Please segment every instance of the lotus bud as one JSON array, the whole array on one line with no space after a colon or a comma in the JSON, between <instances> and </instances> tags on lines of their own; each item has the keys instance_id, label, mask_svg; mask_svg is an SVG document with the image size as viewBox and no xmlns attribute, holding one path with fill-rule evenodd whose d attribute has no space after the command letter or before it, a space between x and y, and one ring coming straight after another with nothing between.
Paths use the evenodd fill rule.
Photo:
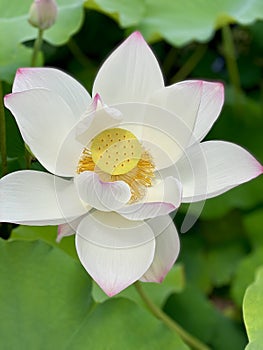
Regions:
<instances>
[{"instance_id":1,"label":"lotus bud","mask_svg":"<svg viewBox=\"0 0 263 350\"><path fill-rule=\"evenodd\" d=\"M55 23L57 16L57 5L55 1L56 0L34 0L34 1L30 8L28 21L31 25L40 29L41 30L45 30L49 28Z\"/></svg>"}]
</instances>

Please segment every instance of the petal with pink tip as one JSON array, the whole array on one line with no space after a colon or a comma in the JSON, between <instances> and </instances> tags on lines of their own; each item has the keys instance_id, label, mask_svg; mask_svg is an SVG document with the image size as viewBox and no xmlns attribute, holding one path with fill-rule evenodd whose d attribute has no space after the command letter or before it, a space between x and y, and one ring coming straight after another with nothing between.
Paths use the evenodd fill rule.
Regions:
<instances>
[{"instance_id":1,"label":"petal with pink tip","mask_svg":"<svg viewBox=\"0 0 263 350\"><path fill-rule=\"evenodd\" d=\"M60 70L52 68L21 68L17 70L12 90L13 93L38 88L42 88L47 89L53 92L61 97L64 101L71 108L74 115L76 121L79 120L82 115L88 107L91 102L91 98L89 94L81 84L76 80L69 75Z\"/></svg>"},{"instance_id":2,"label":"petal with pink tip","mask_svg":"<svg viewBox=\"0 0 263 350\"><path fill-rule=\"evenodd\" d=\"M29 145L30 149L43 166L49 171L58 175L67 176L72 176L72 167L76 165L70 163L70 159L63 159L64 163L71 166L70 171L60 170L57 164L57 158L65 138L72 128L75 122L75 117L69 107L60 96L48 90L42 89L34 89L7 95L5 98L5 105L13 114L16 120L25 143ZM71 147L72 149L77 147L77 154L81 154L82 145L73 145L72 142Z\"/></svg>"},{"instance_id":3,"label":"petal with pink tip","mask_svg":"<svg viewBox=\"0 0 263 350\"><path fill-rule=\"evenodd\" d=\"M201 103L203 96L203 90L206 82L195 80L197 81L185 81L171 85L172 86L165 87L155 92L151 98L149 102L159 107L172 113L174 117L171 121L168 126L172 129L170 132L176 132L172 130L180 128L182 123L188 130L188 141L189 141L194 129L199 112ZM174 123L173 127L171 123Z\"/></svg>"},{"instance_id":4,"label":"petal with pink tip","mask_svg":"<svg viewBox=\"0 0 263 350\"><path fill-rule=\"evenodd\" d=\"M203 81L203 87L201 100L197 118L194 130L194 138L192 142L201 141L207 134L218 117L221 111L224 101L224 87L222 83L207 82Z\"/></svg>"},{"instance_id":5,"label":"petal with pink tip","mask_svg":"<svg viewBox=\"0 0 263 350\"><path fill-rule=\"evenodd\" d=\"M46 173L28 170L26 171L20 171L12 173L4 177L0 181L0 222L9 222L27 225L55 225L64 223L77 217L84 214L86 211L78 197L73 181L65 180Z\"/></svg>"},{"instance_id":6,"label":"petal with pink tip","mask_svg":"<svg viewBox=\"0 0 263 350\"><path fill-rule=\"evenodd\" d=\"M147 221L147 223L152 229L155 235L156 244L155 253L154 257L153 262L150 267L142 277L140 280L144 282L154 282L161 283L169 271L172 267L178 256L180 249L180 243L178 234L175 226L171 218L168 215L157 218L152 219Z\"/></svg>"},{"instance_id":7,"label":"petal with pink tip","mask_svg":"<svg viewBox=\"0 0 263 350\"><path fill-rule=\"evenodd\" d=\"M186 151L185 156L176 163L176 169L180 180L183 186L183 202L193 202L202 200L216 196L232 188L250 180L262 174L263 169L259 162L249 153L241 147L232 143L220 141L209 141L199 144L195 144Z\"/></svg>"},{"instance_id":8,"label":"petal with pink tip","mask_svg":"<svg viewBox=\"0 0 263 350\"><path fill-rule=\"evenodd\" d=\"M118 209L128 202L130 198L131 194L129 186L125 182L121 181L109 182L105 182L101 181L98 175L94 172L88 171L84 171L75 177L75 182L80 197L84 202L93 207L99 210L106 211L114 211Z\"/></svg>"},{"instance_id":9,"label":"petal with pink tip","mask_svg":"<svg viewBox=\"0 0 263 350\"><path fill-rule=\"evenodd\" d=\"M178 180L172 177L168 177L162 181L159 180L153 187L149 187L146 192L145 197L140 203L129 204L122 208L117 211L124 217L130 220L143 220L157 217L161 216L166 215L178 208L181 202L182 186Z\"/></svg>"},{"instance_id":10,"label":"petal with pink tip","mask_svg":"<svg viewBox=\"0 0 263 350\"><path fill-rule=\"evenodd\" d=\"M100 93L104 101L109 105L118 103L131 102L142 102L147 101L148 97L155 91L163 87L164 85L162 74L158 63L153 53L139 32L135 32L126 39L109 57L104 63L100 69L96 77L93 88L93 97L96 93Z\"/></svg>"},{"instance_id":11,"label":"petal with pink tip","mask_svg":"<svg viewBox=\"0 0 263 350\"><path fill-rule=\"evenodd\" d=\"M96 211L83 219L78 227L76 237L76 247L78 255L82 264L91 276L104 291L107 295L112 296L118 293L136 281L147 271L153 260L155 245L154 235L149 225L143 221L139 222L127 220L116 213L104 213Z\"/></svg>"}]
</instances>

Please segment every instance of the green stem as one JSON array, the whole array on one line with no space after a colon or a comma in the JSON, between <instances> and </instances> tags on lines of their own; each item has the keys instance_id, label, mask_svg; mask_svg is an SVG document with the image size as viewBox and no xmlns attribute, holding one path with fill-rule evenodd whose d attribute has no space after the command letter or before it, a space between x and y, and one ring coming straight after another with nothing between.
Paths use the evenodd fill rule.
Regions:
<instances>
[{"instance_id":1,"label":"green stem","mask_svg":"<svg viewBox=\"0 0 263 350\"><path fill-rule=\"evenodd\" d=\"M2 174L3 176L7 174L8 173L7 160L6 140L6 127L5 114L3 100L3 92L2 83L0 80L0 148L2 164Z\"/></svg>"},{"instance_id":2,"label":"green stem","mask_svg":"<svg viewBox=\"0 0 263 350\"><path fill-rule=\"evenodd\" d=\"M38 54L41 49L42 44L43 40L43 35L44 31L40 29L38 29L38 35L35 41L33 51L31 62L31 66L34 67L37 65L37 58Z\"/></svg>"},{"instance_id":3,"label":"green stem","mask_svg":"<svg viewBox=\"0 0 263 350\"><path fill-rule=\"evenodd\" d=\"M222 28L222 35L223 47L224 55L229 76L229 79L231 84L234 88L236 92L240 92L242 91L240 81L240 79L236 58L234 43L232 35L232 31L228 25L227 25Z\"/></svg>"},{"instance_id":4,"label":"green stem","mask_svg":"<svg viewBox=\"0 0 263 350\"><path fill-rule=\"evenodd\" d=\"M194 349L199 350L210 350L210 348L208 347L199 340L190 334L186 331L178 324L158 307L153 303L151 299L149 299L147 295L144 291L139 281L138 281L134 283L134 285L138 293L148 308L155 317L159 319L169 328L179 334L182 339L189 345Z\"/></svg>"},{"instance_id":5,"label":"green stem","mask_svg":"<svg viewBox=\"0 0 263 350\"><path fill-rule=\"evenodd\" d=\"M194 52L180 69L172 78L171 81L173 83L184 80L193 70L197 65L203 57L207 49L207 45L198 45L198 46Z\"/></svg>"}]
</instances>

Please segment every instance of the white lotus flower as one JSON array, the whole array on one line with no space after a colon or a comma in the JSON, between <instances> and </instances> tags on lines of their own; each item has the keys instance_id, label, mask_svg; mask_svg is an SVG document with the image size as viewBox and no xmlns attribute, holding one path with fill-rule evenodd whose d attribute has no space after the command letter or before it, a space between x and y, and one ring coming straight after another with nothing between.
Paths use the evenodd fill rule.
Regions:
<instances>
[{"instance_id":1,"label":"white lotus flower","mask_svg":"<svg viewBox=\"0 0 263 350\"><path fill-rule=\"evenodd\" d=\"M119 47L112 54L101 67L94 82L92 98L80 84L68 75L58 70L49 68L20 68L16 74L12 93L5 97L5 105L14 115L25 142L49 173L33 171L19 171L8 175L0 180L0 221L30 225L59 225L59 238L76 232L76 245L79 258L87 271L108 295L114 295L137 280L160 282L171 268L179 253L179 241L176 229L169 215L183 202L192 202L215 196L262 173L262 166L244 149L228 142L212 141L200 143L219 115L223 102L223 84L200 81L186 81L166 87L158 64L152 52L140 34L136 31Z\"/></svg>"}]
</instances>

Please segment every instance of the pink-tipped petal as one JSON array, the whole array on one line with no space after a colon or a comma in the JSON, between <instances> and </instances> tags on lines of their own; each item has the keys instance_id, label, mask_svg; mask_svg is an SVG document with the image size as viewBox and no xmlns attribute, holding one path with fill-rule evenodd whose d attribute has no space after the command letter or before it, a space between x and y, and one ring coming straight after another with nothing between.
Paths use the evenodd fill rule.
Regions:
<instances>
[{"instance_id":1,"label":"pink-tipped petal","mask_svg":"<svg viewBox=\"0 0 263 350\"><path fill-rule=\"evenodd\" d=\"M89 94L81 84L73 78L60 70L52 68L19 68L16 74L12 90L13 93L18 92L24 91L37 88L44 88L49 90L60 96L68 105L72 110L76 121L79 120L82 115L88 107L91 101L91 98Z\"/></svg>"},{"instance_id":2,"label":"pink-tipped petal","mask_svg":"<svg viewBox=\"0 0 263 350\"><path fill-rule=\"evenodd\" d=\"M75 117L69 107L59 95L48 90L42 89L32 89L26 91L10 94L5 97L5 106L11 111L15 118L23 138L25 142L30 148L33 153L43 166L49 171L55 174L63 176L70 176L74 175L76 165L71 163L72 159L68 159L66 153L63 162L70 169L59 168L57 162L59 153L66 137L69 133L75 123ZM78 156L82 148L76 146ZM73 142L70 147L73 148Z\"/></svg>"},{"instance_id":3,"label":"pink-tipped petal","mask_svg":"<svg viewBox=\"0 0 263 350\"><path fill-rule=\"evenodd\" d=\"M130 198L131 194L129 186L125 182L121 181L109 182L105 182L101 181L98 175L94 172L89 171L85 171L75 177L75 183L77 187L80 198L86 203L91 206L99 210L104 211L114 211L118 209L128 202Z\"/></svg>"},{"instance_id":4,"label":"pink-tipped petal","mask_svg":"<svg viewBox=\"0 0 263 350\"><path fill-rule=\"evenodd\" d=\"M152 229L155 235L156 245L154 258L153 262L150 267L142 277L140 280L144 282L154 282L161 283L169 271L172 267L178 256L180 249L180 243L178 234L175 226L171 218L167 215L147 221L147 223Z\"/></svg>"},{"instance_id":5,"label":"pink-tipped petal","mask_svg":"<svg viewBox=\"0 0 263 350\"><path fill-rule=\"evenodd\" d=\"M131 102L142 102L147 101L148 97L155 91L163 87L164 85L162 74L158 63L153 53L141 35L137 32L135 32L126 39L109 57L104 63L100 69L96 77L93 88L93 97L96 93L100 93L104 101L109 105L118 103Z\"/></svg>"},{"instance_id":6,"label":"pink-tipped petal","mask_svg":"<svg viewBox=\"0 0 263 350\"><path fill-rule=\"evenodd\" d=\"M118 293L136 281L147 271L153 260L155 245L154 235L148 223L131 221L127 220L115 213L104 213L96 211L83 219L78 227L76 237L76 246L78 255L82 264L91 276L109 297Z\"/></svg>"},{"instance_id":7,"label":"pink-tipped petal","mask_svg":"<svg viewBox=\"0 0 263 350\"><path fill-rule=\"evenodd\" d=\"M117 211L124 217L130 220L143 220L165 215L166 215L177 209L181 203L182 187L178 180L172 177L168 177L162 181L158 181L156 185L148 188L144 199L139 203L129 204L122 208Z\"/></svg>"},{"instance_id":8,"label":"pink-tipped petal","mask_svg":"<svg viewBox=\"0 0 263 350\"><path fill-rule=\"evenodd\" d=\"M174 133L175 140L179 141L182 148L186 147L192 137L193 132L199 112L203 94L203 89L205 85L205 82L196 80L198 81L185 81L171 85L172 86L165 87L155 92L151 98L150 102L159 107L172 113L173 117L168 126L166 124L165 129L170 127L170 134ZM184 133L185 135L186 141L182 142L181 140L182 136L178 137L177 132L178 127L180 130L180 134ZM181 127L184 126L184 129Z\"/></svg>"},{"instance_id":9,"label":"pink-tipped petal","mask_svg":"<svg viewBox=\"0 0 263 350\"><path fill-rule=\"evenodd\" d=\"M77 217L84 214L86 210L81 203L78 197L73 181L65 180L46 173L27 170L29 171L20 171L12 173L4 177L0 181L0 222L9 222L27 225L56 225L64 223Z\"/></svg>"},{"instance_id":10,"label":"pink-tipped petal","mask_svg":"<svg viewBox=\"0 0 263 350\"><path fill-rule=\"evenodd\" d=\"M222 83L214 82L209 82L203 81L203 87L201 100L197 118L193 134L194 134L194 139L193 137L192 143L197 141L201 141L207 134L217 119L221 111L224 101L224 87Z\"/></svg>"},{"instance_id":11,"label":"pink-tipped petal","mask_svg":"<svg viewBox=\"0 0 263 350\"><path fill-rule=\"evenodd\" d=\"M177 162L176 166L179 178L183 186L183 202L193 202L202 200L216 196L232 188L250 180L262 174L262 166L251 154L241 147L232 143L220 141L210 141L194 145L186 151L185 156Z\"/></svg>"}]
</instances>

